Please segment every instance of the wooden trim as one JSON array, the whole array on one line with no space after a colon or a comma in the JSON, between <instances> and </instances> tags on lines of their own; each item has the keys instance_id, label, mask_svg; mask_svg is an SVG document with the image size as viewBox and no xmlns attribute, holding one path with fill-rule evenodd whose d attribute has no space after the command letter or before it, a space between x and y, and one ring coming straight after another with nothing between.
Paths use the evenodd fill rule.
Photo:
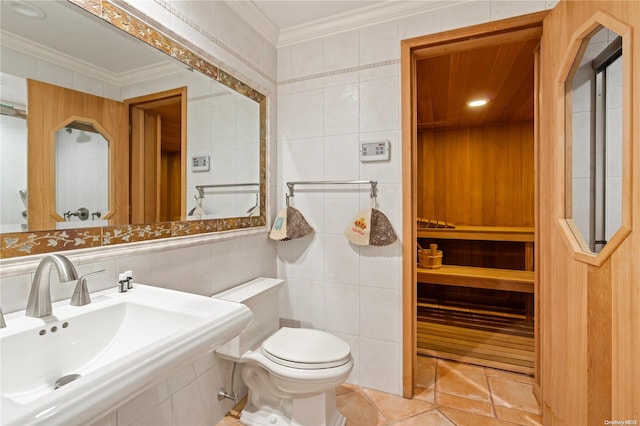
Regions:
<instances>
[{"instance_id":1,"label":"wooden trim","mask_svg":"<svg viewBox=\"0 0 640 426\"><path fill-rule=\"evenodd\" d=\"M536 13L445 32L403 40L401 44L401 67L402 155L403 219L403 276L403 318L402 322L403 336L402 350L403 396L410 399L413 395L415 385L416 357L416 286L417 278L414 243L416 239L417 195L415 189L417 185L417 137L415 80L415 52L422 49L449 44L474 37L481 41L487 42L486 36L521 30L532 27L542 28L542 23L548 11Z\"/></svg>"},{"instance_id":2,"label":"wooden trim","mask_svg":"<svg viewBox=\"0 0 640 426\"><path fill-rule=\"evenodd\" d=\"M415 83L415 60L412 56L410 41L401 41L401 52L402 150L402 197L403 215L402 219L403 229L403 256L402 271L403 281L402 304L403 308L402 325L403 334L402 353L402 393L405 398L413 398L415 387L415 373L417 369L417 334L416 327L417 307L415 247L416 236L417 196L415 189L417 180L417 133Z\"/></svg>"}]
</instances>

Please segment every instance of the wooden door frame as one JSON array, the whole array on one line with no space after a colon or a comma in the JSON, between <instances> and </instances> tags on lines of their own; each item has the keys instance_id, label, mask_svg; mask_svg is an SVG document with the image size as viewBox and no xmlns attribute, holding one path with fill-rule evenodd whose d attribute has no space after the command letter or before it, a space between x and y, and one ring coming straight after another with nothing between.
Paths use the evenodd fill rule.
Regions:
<instances>
[{"instance_id":1,"label":"wooden door frame","mask_svg":"<svg viewBox=\"0 0 640 426\"><path fill-rule=\"evenodd\" d=\"M497 42L511 39L516 31L539 31L541 37L543 21L549 11L545 11L517 17L405 40L401 41L401 83L402 133L402 188L403 227L402 304L403 308L402 329L403 333L402 348L402 393L405 398L412 398L414 394L417 363L416 320L417 308L415 243L417 236L416 222L417 212L417 128L416 117L417 103L416 98L415 63L418 56L424 57L426 51L428 55L454 49L465 50L497 44ZM535 186L534 216L537 225L538 219L537 166L538 162L537 153L538 142L537 111L534 120L534 160ZM540 399L540 390L538 385L539 369L538 359L539 345L538 331L540 326L536 322L536 367L536 393ZM538 84L534 84L534 99L538 98ZM537 309L537 287L538 279L536 271L536 290L534 294ZM536 230L535 243L538 243L538 235Z\"/></svg>"}]
</instances>

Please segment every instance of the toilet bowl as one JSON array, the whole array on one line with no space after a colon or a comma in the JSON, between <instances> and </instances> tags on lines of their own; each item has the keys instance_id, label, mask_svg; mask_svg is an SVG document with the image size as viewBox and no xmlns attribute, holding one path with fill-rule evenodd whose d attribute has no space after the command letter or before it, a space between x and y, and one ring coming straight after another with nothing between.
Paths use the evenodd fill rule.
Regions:
<instances>
[{"instance_id":1,"label":"toilet bowl","mask_svg":"<svg viewBox=\"0 0 640 426\"><path fill-rule=\"evenodd\" d=\"M252 321L245 331L215 351L222 358L241 363L242 367L241 378L249 389L248 399L239 420L246 425L333 426L345 426L345 417L336 409L335 388L346 380L354 366L349 346L341 339L321 330L298 328L279 328L278 291L285 281L266 278L259 278L213 296L217 298L243 303L250 308L254 316Z\"/></svg>"}]
</instances>

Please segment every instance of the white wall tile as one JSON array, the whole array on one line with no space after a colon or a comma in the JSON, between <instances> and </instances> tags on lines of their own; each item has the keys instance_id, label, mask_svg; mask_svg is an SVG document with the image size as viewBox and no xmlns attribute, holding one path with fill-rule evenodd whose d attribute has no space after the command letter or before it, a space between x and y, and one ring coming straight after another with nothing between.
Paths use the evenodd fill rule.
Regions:
<instances>
[{"instance_id":1,"label":"white wall tile","mask_svg":"<svg viewBox=\"0 0 640 426\"><path fill-rule=\"evenodd\" d=\"M442 10L442 30L444 31L473 25L491 21L491 2L489 1L480 0L478 1L468 2L448 8Z\"/></svg>"},{"instance_id":2,"label":"white wall tile","mask_svg":"<svg viewBox=\"0 0 640 426\"><path fill-rule=\"evenodd\" d=\"M400 383L402 379L400 353L400 345L396 343L364 337L360 337L360 344L359 357L360 361L359 370L359 385L398 395L400 393Z\"/></svg>"},{"instance_id":3,"label":"white wall tile","mask_svg":"<svg viewBox=\"0 0 640 426\"><path fill-rule=\"evenodd\" d=\"M315 281L304 279L298 279L288 278L279 293L280 303L280 318L287 320L295 320L300 327L309 328L324 329L325 320L324 285L323 281Z\"/></svg>"},{"instance_id":4,"label":"white wall tile","mask_svg":"<svg viewBox=\"0 0 640 426\"><path fill-rule=\"evenodd\" d=\"M343 233L348 226L352 218L361 210L359 206L359 196L355 193L360 189L354 189L353 191L335 192L327 192L324 197L325 232L329 234L335 234L339 235L346 240Z\"/></svg>"},{"instance_id":5,"label":"white wall tile","mask_svg":"<svg viewBox=\"0 0 640 426\"><path fill-rule=\"evenodd\" d=\"M308 76L314 74L321 73L323 69L323 41L319 39L297 44L291 47L291 77L296 78Z\"/></svg>"},{"instance_id":6,"label":"white wall tile","mask_svg":"<svg viewBox=\"0 0 640 426\"><path fill-rule=\"evenodd\" d=\"M283 156L283 163L282 167L283 179L290 181L309 180L319 180L323 179L323 143L321 138L311 138L309 139L294 139L284 142L282 145L284 149Z\"/></svg>"},{"instance_id":7,"label":"white wall tile","mask_svg":"<svg viewBox=\"0 0 640 426\"><path fill-rule=\"evenodd\" d=\"M361 29L359 33L359 65L366 65L384 61L397 59L400 58L400 46L397 20L386 23Z\"/></svg>"},{"instance_id":8,"label":"white wall tile","mask_svg":"<svg viewBox=\"0 0 640 426\"><path fill-rule=\"evenodd\" d=\"M359 157L360 146L358 133L351 134L347 134L331 136L325 136L323 149L324 159L323 163L324 171L324 179L329 180L359 180L359 168L360 164Z\"/></svg>"},{"instance_id":9,"label":"white wall tile","mask_svg":"<svg viewBox=\"0 0 640 426\"><path fill-rule=\"evenodd\" d=\"M358 85L357 83L347 85L328 87L324 89L324 135L348 134L357 132L359 128L359 124L358 120L359 116Z\"/></svg>"},{"instance_id":10,"label":"white wall tile","mask_svg":"<svg viewBox=\"0 0 640 426\"><path fill-rule=\"evenodd\" d=\"M400 108L399 85L399 78L395 77L369 81L360 83L360 105L359 109L360 115L360 132L369 132L399 129L399 112Z\"/></svg>"},{"instance_id":11,"label":"white wall tile","mask_svg":"<svg viewBox=\"0 0 640 426\"><path fill-rule=\"evenodd\" d=\"M295 139L310 138L322 136L323 128L323 90L313 90L304 92L294 93L291 100L292 104L291 124L292 136Z\"/></svg>"},{"instance_id":12,"label":"white wall tile","mask_svg":"<svg viewBox=\"0 0 640 426\"><path fill-rule=\"evenodd\" d=\"M367 287L360 285L360 335L364 337L368 337L393 342L401 342L401 337L398 332L398 327L401 317L401 313L399 300L400 296L399 290L381 288Z\"/></svg>"},{"instance_id":13,"label":"white wall tile","mask_svg":"<svg viewBox=\"0 0 640 426\"><path fill-rule=\"evenodd\" d=\"M355 284L359 283L359 250L351 245L343 234L326 234L324 237L324 259L325 263L324 270L324 280L336 283ZM345 225L352 218L348 215L345 219Z\"/></svg>"},{"instance_id":14,"label":"white wall tile","mask_svg":"<svg viewBox=\"0 0 640 426\"><path fill-rule=\"evenodd\" d=\"M536 12L545 10L545 0L513 0L509 1L493 0L491 3L491 20L493 21Z\"/></svg>"},{"instance_id":15,"label":"white wall tile","mask_svg":"<svg viewBox=\"0 0 640 426\"><path fill-rule=\"evenodd\" d=\"M346 285L337 283L325 282L325 326L326 330L333 332L345 333L351 335L359 335L359 287L356 285Z\"/></svg>"},{"instance_id":16,"label":"white wall tile","mask_svg":"<svg viewBox=\"0 0 640 426\"><path fill-rule=\"evenodd\" d=\"M355 67L359 64L359 38L357 30L343 33L327 37L323 39L323 53L324 57L323 72L329 72L348 68Z\"/></svg>"},{"instance_id":17,"label":"white wall tile","mask_svg":"<svg viewBox=\"0 0 640 426\"><path fill-rule=\"evenodd\" d=\"M399 242L391 245L382 247L365 246L360 248L360 285L372 287L381 287L393 289L401 289L402 279L401 271L402 255L402 248Z\"/></svg>"},{"instance_id":18,"label":"white wall tile","mask_svg":"<svg viewBox=\"0 0 640 426\"><path fill-rule=\"evenodd\" d=\"M324 237L317 234L313 234L302 238L278 243L278 276L281 277L302 279L322 281L324 276L324 256L323 241Z\"/></svg>"},{"instance_id":19,"label":"white wall tile","mask_svg":"<svg viewBox=\"0 0 640 426\"><path fill-rule=\"evenodd\" d=\"M402 40L439 32L442 30L442 11L437 11L435 12L425 13L404 18L399 21L399 38Z\"/></svg>"}]
</instances>

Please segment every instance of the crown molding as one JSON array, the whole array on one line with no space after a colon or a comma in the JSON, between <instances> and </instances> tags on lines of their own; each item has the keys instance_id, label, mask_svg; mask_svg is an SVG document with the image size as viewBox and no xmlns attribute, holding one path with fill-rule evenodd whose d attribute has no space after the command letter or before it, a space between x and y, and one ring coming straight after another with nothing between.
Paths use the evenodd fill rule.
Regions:
<instances>
[{"instance_id":1,"label":"crown molding","mask_svg":"<svg viewBox=\"0 0 640 426\"><path fill-rule=\"evenodd\" d=\"M298 25L280 29L268 19L260 9L251 1L224 0L227 5L246 22L268 41L277 48L331 35L399 19L418 14L444 9L459 4L466 3L473 0L435 0L423 1L401 0L390 0L380 4L364 7L347 12L308 22Z\"/></svg>"},{"instance_id":2,"label":"crown molding","mask_svg":"<svg viewBox=\"0 0 640 426\"><path fill-rule=\"evenodd\" d=\"M419 14L447 8L460 3L465 3L470 0L405 1L389 1L381 4L369 6L302 24L283 29L280 34L278 47L290 45L305 41L387 22Z\"/></svg>"},{"instance_id":3,"label":"crown molding","mask_svg":"<svg viewBox=\"0 0 640 426\"><path fill-rule=\"evenodd\" d=\"M280 33L280 29L268 19L256 5L251 1L224 0L226 5L228 6L263 37L274 46L278 47Z\"/></svg>"},{"instance_id":4,"label":"crown molding","mask_svg":"<svg viewBox=\"0 0 640 426\"><path fill-rule=\"evenodd\" d=\"M0 44L4 46L65 68L88 76L118 87L124 86L175 73L185 68L169 61L138 68L124 73L114 73L81 60L73 57L62 52L51 49L6 31L0 30Z\"/></svg>"}]
</instances>

